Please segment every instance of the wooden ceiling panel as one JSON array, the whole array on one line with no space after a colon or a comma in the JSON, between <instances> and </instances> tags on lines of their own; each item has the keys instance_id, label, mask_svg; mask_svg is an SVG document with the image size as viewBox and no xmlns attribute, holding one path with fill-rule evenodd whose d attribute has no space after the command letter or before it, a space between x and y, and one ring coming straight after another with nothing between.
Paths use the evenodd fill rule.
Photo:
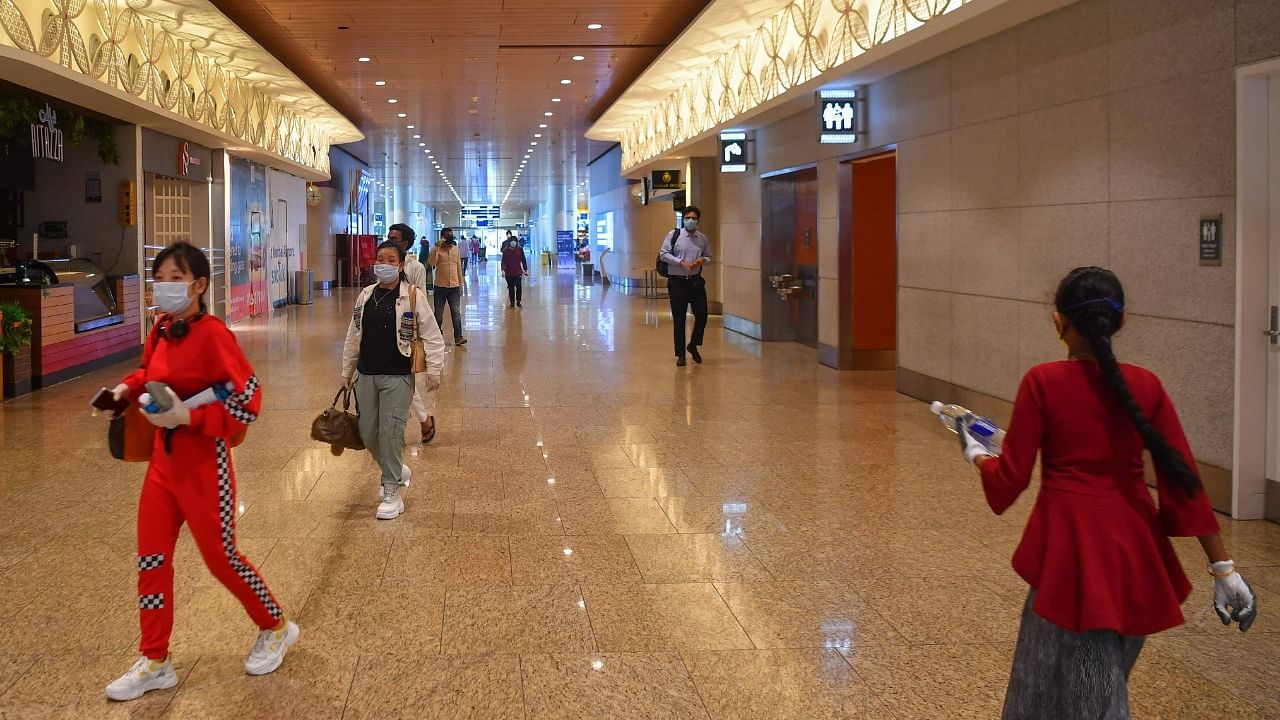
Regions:
<instances>
[{"instance_id":1,"label":"wooden ceiling panel","mask_svg":"<svg viewBox=\"0 0 1280 720\"><path fill-rule=\"evenodd\" d=\"M463 3L413 0L380 0L360 4L318 0L213 0L214 4L367 134L361 151L382 181L414 185L417 197L443 203L455 200L424 151L429 150L467 203L501 201L524 154L531 153L530 161L509 200L523 206L537 201L548 188L570 187L585 177L592 146L584 138L586 128L705 6L708 0L591 0L469 0ZM602 30L587 30L587 23L602 23ZM356 62L363 55L372 62Z\"/></svg>"}]
</instances>

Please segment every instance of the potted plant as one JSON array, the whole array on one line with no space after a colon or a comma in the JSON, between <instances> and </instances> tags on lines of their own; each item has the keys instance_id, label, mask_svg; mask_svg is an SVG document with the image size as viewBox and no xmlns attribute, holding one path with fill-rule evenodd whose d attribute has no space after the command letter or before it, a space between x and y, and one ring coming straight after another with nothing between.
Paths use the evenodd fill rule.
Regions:
<instances>
[{"instance_id":1,"label":"potted plant","mask_svg":"<svg viewBox=\"0 0 1280 720\"><path fill-rule=\"evenodd\" d=\"M32 369L30 344L32 337L32 320L24 308L16 302L0 302L0 353L4 353L3 374L3 394L6 399L29 393L32 388Z\"/></svg>"}]
</instances>

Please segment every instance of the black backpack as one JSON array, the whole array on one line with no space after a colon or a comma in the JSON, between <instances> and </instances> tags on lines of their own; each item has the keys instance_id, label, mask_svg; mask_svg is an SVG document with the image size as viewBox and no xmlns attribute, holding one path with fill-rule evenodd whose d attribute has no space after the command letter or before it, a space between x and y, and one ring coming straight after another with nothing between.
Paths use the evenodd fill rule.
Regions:
<instances>
[{"instance_id":1,"label":"black backpack","mask_svg":"<svg viewBox=\"0 0 1280 720\"><path fill-rule=\"evenodd\" d=\"M660 247L656 265L656 271L660 276L665 278L669 277L668 263L662 259L662 251ZM663 245L665 246L670 243L669 253L674 254L674 246L679 236L680 228L678 227L673 230L668 238L664 240Z\"/></svg>"}]
</instances>

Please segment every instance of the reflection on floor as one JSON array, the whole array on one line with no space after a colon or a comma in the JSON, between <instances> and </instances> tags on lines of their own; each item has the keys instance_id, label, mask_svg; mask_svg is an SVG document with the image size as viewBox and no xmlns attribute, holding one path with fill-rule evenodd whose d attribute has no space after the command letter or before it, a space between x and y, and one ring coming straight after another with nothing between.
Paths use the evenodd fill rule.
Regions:
<instances>
[{"instance_id":1,"label":"reflection on floor","mask_svg":"<svg viewBox=\"0 0 1280 720\"><path fill-rule=\"evenodd\" d=\"M240 475L240 543L302 627L301 641L278 673L254 679L241 670L255 630L233 600L204 570L189 536L179 545L174 654L182 684L126 705L108 705L102 687L132 663L137 642L133 516L143 466L112 461L105 450L105 424L85 410L89 396L130 369L123 365L0 406L0 717L455 718L995 718L999 713L1024 587L1007 562L1031 502L1027 496L1003 519L992 516L954 445L921 404L894 394L890 375L838 373L819 367L810 351L790 344L761 345L711 327L704 366L674 367L665 305L572 282L570 273L533 278L521 310L508 310L491 263L472 279L464 316L470 346L449 353L435 442L410 449L416 478L400 520L375 521L376 471L364 453L336 457L307 438L310 421L332 398L351 293L344 292L236 329L265 386L265 412L235 456ZM1132 678L1135 718L1280 718L1280 525L1224 522L1231 546L1257 590L1264 615L1246 636L1219 626L1210 609L1210 584L1194 541L1178 543L1197 588L1186 608L1189 624L1151 640Z\"/></svg>"}]
</instances>

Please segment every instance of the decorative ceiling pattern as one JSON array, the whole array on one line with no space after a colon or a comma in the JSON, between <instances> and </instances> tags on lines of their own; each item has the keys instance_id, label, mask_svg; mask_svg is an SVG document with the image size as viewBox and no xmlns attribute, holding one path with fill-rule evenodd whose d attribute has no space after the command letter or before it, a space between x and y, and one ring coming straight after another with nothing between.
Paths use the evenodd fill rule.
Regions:
<instances>
[{"instance_id":1,"label":"decorative ceiling pattern","mask_svg":"<svg viewBox=\"0 0 1280 720\"><path fill-rule=\"evenodd\" d=\"M708 0L471 0L465 2L386 0L362 4L325 0L212 0L215 5L328 101L357 123L368 139L346 150L368 163L376 180L385 184L406 207L501 203L505 198L512 209L538 205L550 194L578 193L587 175L587 164L597 153L583 136L587 127L666 47L705 6Z\"/></svg>"},{"instance_id":2,"label":"decorative ceiling pattern","mask_svg":"<svg viewBox=\"0 0 1280 720\"><path fill-rule=\"evenodd\" d=\"M623 127L621 133L593 132L590 137L603 140L602 134L613 134L623 145L623 171L635 168L815 78L970 2L972 0L795 0L751 30L731 48L686 70L679 87L657 104L632 102L609 119L614 127ZM615 108L627 101L626 93ZM636 86L644 84L643 76Z\"/></svg>"},{"instance_id":3,"label":"decorative ceiling pattern","mask_svg":"<svg viewBox=\"0 0 1280 720\"><path fill-rule=\"evenodd\" d=\"M329 173L329 144L355 141L362 137L358 130L206 1L125 0L0 0L0 42L84 75L130 95L149 106L165 110L319 172Z\"/></svg>"}]
</instances>

